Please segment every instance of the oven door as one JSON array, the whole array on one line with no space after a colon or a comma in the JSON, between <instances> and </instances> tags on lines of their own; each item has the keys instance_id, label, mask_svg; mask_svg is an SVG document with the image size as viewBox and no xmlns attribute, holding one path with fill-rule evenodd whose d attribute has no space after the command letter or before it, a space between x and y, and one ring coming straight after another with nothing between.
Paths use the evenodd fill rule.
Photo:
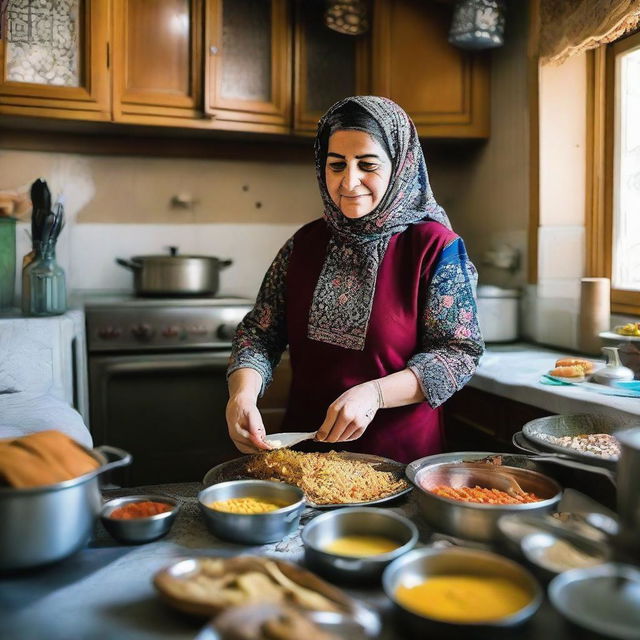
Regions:
<instances>
[{"instance_id":1,"label":"oven door","mask_svg":"<svg viewBox=\"0 0 640 640\"><path fill-rule=\"evenodd\" d=\"M134 463L113 481L126 486L170 482L200 481L209 469L219 463L240 455L228 435L225 413L228 396L226 380L229 352L207 352L175 354L89 355L91 430L95 443L118 446L132 453Z\"/></svg>"}]
</instances>

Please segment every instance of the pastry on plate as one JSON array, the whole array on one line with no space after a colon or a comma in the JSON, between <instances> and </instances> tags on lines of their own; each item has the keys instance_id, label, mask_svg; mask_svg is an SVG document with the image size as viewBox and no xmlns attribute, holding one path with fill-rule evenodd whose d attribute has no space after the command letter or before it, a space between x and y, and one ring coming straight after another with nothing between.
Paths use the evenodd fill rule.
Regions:
<instances>
[{"instance_id":1,"label":"pastry on plate","mask_svg":"<svg viewBox=\"0 0 640 640\"><path fill-rule=\"evenodd\" d=\"M583 371L583 375L588 375L592 373L595 368L595 364L591 361L586 359L580 358L574 358L566 357L568 358L563 358L556 361L556 368L565 367L581 367ZM573 377L571 376L564 376L567 377Z\"/></svg>"},{"instance_id":2,"label":"pastry on plate","mask_svg":"<svg viewBox=\"0 0 640 640\"><path fill-rule=\"evenodd\" d=\"M584 380L585 376L585 372L582 366L578 365L570 365L568 366L558 366L550 371L549 370L549 375L560 378L568 378L578 380Z\"/></svg>"}]
</instances>

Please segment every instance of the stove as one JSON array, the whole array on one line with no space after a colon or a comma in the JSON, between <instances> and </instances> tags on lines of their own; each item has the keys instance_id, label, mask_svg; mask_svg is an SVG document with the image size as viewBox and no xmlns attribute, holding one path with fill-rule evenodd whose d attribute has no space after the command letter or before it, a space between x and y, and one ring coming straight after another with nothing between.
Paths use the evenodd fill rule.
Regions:
<instances>
[{"instance_id":1,"label":"stove","mask_svg":"<svg viewBox=\"0 0 640 640\"><path fill-rule=\"evenodd\" d=\"M225 414L228 397L226 377L232 339L238 324L253 305L253 301L243 298L140 298L129 295L85 297L89 378L90 428L96 445L106 444L122 448L133 455L133 463L111 480L123 486L176 482L200 481L208 470L220 463L240 455L228 435Z\"/></svg>"},{"instance_id":2,"label":"stove","mask_svg":"<svg viewBox=\"0 0 640 640\"><path fill-rule=\"evenodd\" d=\"M167 351L203 349L229 349L237 326L253 305L253 301L237 297L205 298L148 298L113 296L90 299L85 304L88 352L131 351Z\"/></svg>"}]
</instances>

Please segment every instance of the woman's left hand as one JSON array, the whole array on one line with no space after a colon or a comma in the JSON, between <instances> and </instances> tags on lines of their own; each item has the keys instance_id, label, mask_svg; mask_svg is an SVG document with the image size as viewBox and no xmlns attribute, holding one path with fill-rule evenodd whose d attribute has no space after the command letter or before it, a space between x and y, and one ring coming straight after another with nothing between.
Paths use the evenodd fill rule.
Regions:
<instances>
[{"instance_id":1,"label":"woman's left hand","mask_svg":"<svg viewBox=\"0 0 640 640\"><path fill-rule=\"evenodd\" d=\"M317 433L315 440L333 443L337 442L355 440L362 436L366 429L373 419L379 407L377 391L373 382L367 382L351 388L338 397L329 407L324 421Z\"/></svg>"}]
</instances>

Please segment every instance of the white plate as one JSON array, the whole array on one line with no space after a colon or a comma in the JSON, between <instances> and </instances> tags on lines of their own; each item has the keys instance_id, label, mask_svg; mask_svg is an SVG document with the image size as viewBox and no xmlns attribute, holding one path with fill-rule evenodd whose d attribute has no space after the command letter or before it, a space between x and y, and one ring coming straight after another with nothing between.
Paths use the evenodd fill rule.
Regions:
<instances>
[{"instance_id":1,"label":"white plate","mask_svg":"<svg viewBox=\"0 0 640 640\"><path fill-rule=\"evenodd\" d=\"M625 341L640 342L640 337L636 336L630 336L617 333L613 331L607 331L599 333L599 337L611 340Z\"/></svg>"},{"instance_id":2,"label":"white plate","mask_svg":"<svg viewBox=\"0 0 640 640\"><path fill-rule=\"evenodd\" d=\"M563 377L552 375L551 370L546 374L549 378L568 384L581 383L585 382L588 378L588 376L574 377Z\"/></svg>"}]
</instances>

